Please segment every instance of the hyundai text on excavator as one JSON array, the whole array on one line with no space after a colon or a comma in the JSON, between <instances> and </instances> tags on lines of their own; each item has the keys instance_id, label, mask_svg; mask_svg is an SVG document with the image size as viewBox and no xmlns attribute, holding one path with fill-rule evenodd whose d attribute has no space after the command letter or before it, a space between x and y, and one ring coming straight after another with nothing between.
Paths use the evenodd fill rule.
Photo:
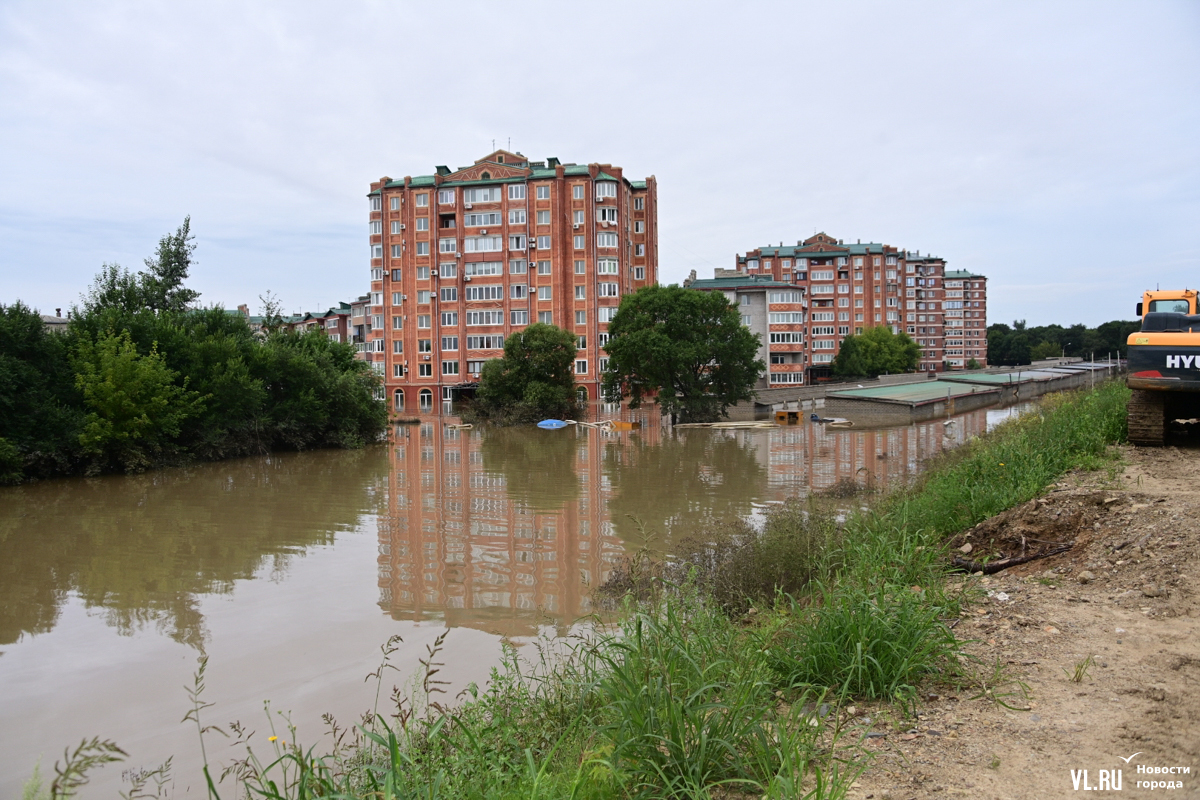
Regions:
<instances>
[{"instance_id":1,"label":"hyundai text on excavator","mask_svg":"<svg viewBox=\"0 0 1200 800\"><path fill-rule=\"evenodd\" d=\"M1197 290L1146 291L1136 310L1142 321L1141 330L1128 336L1128 371L1127 384L1132 391L1127 413L1129 442L1143 445L1162 445L1171 421L1200 417L1200 310Z\"/></svg>"}]
</instances>

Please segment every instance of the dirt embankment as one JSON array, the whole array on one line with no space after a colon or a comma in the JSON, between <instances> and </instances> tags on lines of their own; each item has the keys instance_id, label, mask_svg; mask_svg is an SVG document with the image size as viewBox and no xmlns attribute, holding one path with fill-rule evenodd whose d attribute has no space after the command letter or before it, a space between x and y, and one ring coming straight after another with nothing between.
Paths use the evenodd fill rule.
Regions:
<instances>
[{"instance_id":1,"label":"dirt embankment","mask_svg":"<svg viewBox=\"0 0 1200 800\"><path fill-rule=\"evenodd\" d=\"M1070 550L975 579L987 596L955 625L976 661L977 681L953 690L924 697L915 723L881 708L859 710L850 727L877 756L849 797L900 800L962 797L1013 800L1099 796L1200 798L1200 513L1200 448L1182 449L1123 448L1123 472L1071 474L1041 498L992 518L954 540L962 557L981 561L1048 552L1070 543ZM1100 790L1102 780L1114 782L1120 769L1121 793L1078 795L1086 786ZM1137 781L1181 781L1180 788L1146 788ZM977 696L986 689L1017 711ZM1158 771L1186 767L1191 773Z\"/></svg>"}]
</instances>

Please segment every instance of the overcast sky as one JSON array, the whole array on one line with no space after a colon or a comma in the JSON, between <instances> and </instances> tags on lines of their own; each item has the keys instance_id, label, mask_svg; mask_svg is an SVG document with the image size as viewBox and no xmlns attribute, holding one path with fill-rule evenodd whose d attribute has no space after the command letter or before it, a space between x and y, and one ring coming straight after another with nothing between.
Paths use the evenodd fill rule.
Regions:
<instances>
[{"instance_id":1,"label":"overcast sky","mask_svg":"<svg viewBox=\"0 0 1200 800\"><path fill-rule=\"evenodd\" d=\"M529 3L80 2L0 0L0 304L20 299L46 312L75 303L104 261L135 268L188 213L199 245L191 282L206 301L231 307L273 289L288 310L320 310L368 289L367 192L373 179L432 173L434 165L463 166L507 143L534 160L613 163L632 180L653 174L659 179L660 281L679 282L694 268L702 278L754 246L798 240L820 230L847 240L879 241L934 255L990 277L989 320L1073 324L1129 318L1143 288L1200 286L1200 2L743 2Z\"/></svg>"}]
</instances>

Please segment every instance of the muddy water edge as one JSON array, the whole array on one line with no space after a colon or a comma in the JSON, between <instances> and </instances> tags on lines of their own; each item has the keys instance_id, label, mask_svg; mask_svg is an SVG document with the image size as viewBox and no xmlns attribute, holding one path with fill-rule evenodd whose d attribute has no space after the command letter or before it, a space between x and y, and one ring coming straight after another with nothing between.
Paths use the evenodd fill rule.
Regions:
<instances>
[{"instance_id":1,"label":"muddy water edge","mask_svg":"<svg viewBox=\"0 0 1200 800\"><path fill-rule=\"evenodd\" d=\"M199 789L199 749L193 730L179 723L198 656L209 655L208 722L240 721L265 730L264 700L291 716L306 741L316 741L326 712L348 725L374 704L375 686L364 682L388 636L401 635L394 684L415 673L428 645L447 628L442 675L455 687L486 679L504 637L519 644L543 631L562 630L591 611L589 593L626 553L647 543L660 550L705 519L753 515L772 504L848 482L885 488L918 472L925 460L989 428L1012 411L993 408L911 426L874 430L834 430L818 424L734 431L664 429L653 414L637 415L640 431L458 430L446 416L397 427L390 443L355 452L325 451L210 464L143 475L51 481L0 490L0 756L0 793L13 797L40 759L44 775L66 747L94 734L115 739L131 756L125 764L101 770L83 796L112 795L127 768L150 768L174 754L176 790ZM214 761L226 760L218 739Z\"/></svg>"}]
</instances>

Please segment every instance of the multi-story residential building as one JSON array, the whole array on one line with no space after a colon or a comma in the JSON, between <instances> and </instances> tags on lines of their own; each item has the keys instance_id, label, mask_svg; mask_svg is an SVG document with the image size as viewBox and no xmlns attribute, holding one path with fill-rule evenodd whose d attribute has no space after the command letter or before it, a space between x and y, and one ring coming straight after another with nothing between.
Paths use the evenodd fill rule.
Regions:
<instances>
[{"instance_id":1,"label":"multi-story residential building","mask_svg":"<svg viewBox=\"0 0 1200 800\"><path fill-rule=\"evenodd\" d=\"M727 291L733 301L753 310L758 296L766 298L765 329L758 329L754 313L748 314L750 327L762 335L768 354L768 387L820 380L831 376L831 365L845 337L882 324L907 333L923 347L919 369L929 371L964 368L972 357L981 367L986 365L986 278L963 272L945 272L945 260L880 243L847 243L820 232L792 246L765 246L738 256L735 270L718 270L715 279L688 281L691 288ZM946 344L947 325L954 331L979 330L977 335L950 338L956 345ZM779 286L768 288L772 284L781 284L800 294L797 298ZM771 303L772 296L788 302Z\"/></svg>"},{"instance_id":2,"label":"multi-story residential building","mask_svg":"<svg viewBox=\"0 0 1200 800\"><path fill-rule=\"evenodd\" d=\"M484 361L501 356L505 337L533 322L549 322L577 334L576 381L589 398L598 398L608 323L624 295L658 282L656 179L627 180L621 168L606 164L565 164L554 158L532 163L519 153L500 150L455 171L440 165L433 174L393 180L387 176L371 184L369 222L371 289L362 307L364 355L384 379L394 411L431 411L437 399L451 399L455 390L476 383ZM357 336L359 327L356 302L351 322Z\"/></svg>"}]
</instances>

